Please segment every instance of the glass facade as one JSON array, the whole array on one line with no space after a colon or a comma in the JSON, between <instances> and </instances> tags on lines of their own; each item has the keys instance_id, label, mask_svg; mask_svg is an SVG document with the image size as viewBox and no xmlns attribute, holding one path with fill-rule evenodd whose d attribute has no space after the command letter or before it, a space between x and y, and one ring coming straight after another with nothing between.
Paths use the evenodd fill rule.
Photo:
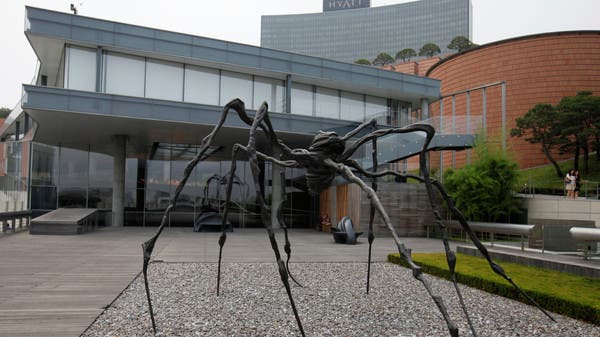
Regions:
<instances>
[{"instance_id":1,"label":"glass facade","mask_svg":"<svg viewBox=\"0 0 600 337\"><path fill-rule=\"evenodd\" d=\"M219 99L220 85L218 85L220 80L220 70L207 68L185 65L184 101L194 103L213 105L219 105Z\"/></svg>"},{"instance_id":2,"label":"glass facade","mask_svg":"<svg viewBox=\"0 0 600 337\"><path fill-rule=\"evenodd\" d=\"M0 143L0 158L3 158L0 162L0 212L5 211L19 211L28 209L28 197L29 163L30 141L24 140L22 141L9 141Z\"/></svg>"},{"instance_id":3,"label":"glass facade","mask_svg":"<svg viewBox=\"0 0 600 337\"><path fill-rule=\"evenodd\" d=\"M241 98L250 109L258 109L264 101L269 105L270 111L285 112L286 100L285 80L192 65L104 51L99 54L98 50L67 46L65 50L64 71L65 87L70 89L95 91L98 84L101 92L140 97L222 106L234 98ZM47 211L60 207L97 208L109 215L112 208L113 158L97 149L78 150L67 146L53 146L32 142L31 180L27 187L30 191L30 209L38 211ZM158 226L182 176L186 165L197 153L198 145L151 143L140 153L127 153L125 188L125 225ZM292 114L361 122L374 117L382 123L393 124L394 106L405 103L385 98L292 81L290 101ZM169 218L169 226L193 226L203 208L209 206L222 210L225 202L225 178L231 166L230 158L221 154L200 162L194 170ZM303 169L285 169L285 200L283 204L283 215L287 225L293 227L309 227L316 223L317 201L307 194ZM257 201L257 194L248 161L238 161L231 202L229 220L235 227L262 226L260 211ZM272 184L270 163L259 163L262 167L259 183L269 196ZM96 77L96 66L100 66L100 82ZM108 222L111 216L105 216L104 221Z\"/></svg>"},{"instance_id":4,"label":"glass facade","mask_svg":"<svg viewBox=\"0 0 600 337\"><path fill-rule=\"evenodd\" d=\"M387 52L392 55L405 48L412 48L417 51L426 43L436 43L440 48L442 54L455 51L448 50L447 46L455 36L463 36L472 38L471 0L421 0L401 4L359 9L332 11L310 14L261 16L261 47L270 48L346 62L353 62L359 58L374 59L379 52Z\"/></svg>"},{"instance_id":5,"label":"glass facade","mask_svg":"<svg viewBox=\"0 0 600 337\"><path fill-rule=\"evenodd\" d=\"M65 63L69 65L65 74L65 87L71 89L90 91L96 91L96 51L92 49L87 49L72 47L68 48L66 48L65 57Z\"/></svg>"},{"instance_id":6,"label":"glass facade","mask_svg":"<svg viewBox=\"0 0 600 337\"><path fill-rule=\"evenodd\" d=\"M271 112L284 112L286 104L284 80L276 79L222 70L115 53L103 52L101 90L107 93L220 106L224 105L234 98L241 98L249 109L258 109L263 102L267 103ZM388 114L389 106L386 98L372 96L302 83L292 81L291 96L291 114L355 121L361 122L368 119ZM65 84L68 89L95 91L96 81L96 50L68 46L65 51ZM384 118L381 123L386 123Z\"/></svg>"},{"instance_id":7,"label":"glass facade","mask_svg":"<svg viewBox=\"0 0 600 337\"><path fill-rule=\"evenodd\" d=\"M111 210L113 175L113 160L111 156L90 150L84 151L61 146L51 146L32 142L31 210L48 211L60 207L97 208L107 213ZM129 153L126 163L125 195L125 225L146 226L158 226L188 163L197 154L197 146L172 144L157 144L143 153ZM230 158L216 158L199 162L187 182L169 219L169 226L193 226L205 205L223 211L226 193L226 177L231 167ZM249 163L242 160L237 162L228 220L236 227L263 227ZM303 170L287 169L286 174L286 202L283 207L287 226L310 227L316 205L298 181L303 178ZM261 179L261 184L269 194L271 184L269 163L261 163L265 172ZM27 194L27 175L22 178L23 187L21 193L24 199Z\"/></svg>"}]
</instances>

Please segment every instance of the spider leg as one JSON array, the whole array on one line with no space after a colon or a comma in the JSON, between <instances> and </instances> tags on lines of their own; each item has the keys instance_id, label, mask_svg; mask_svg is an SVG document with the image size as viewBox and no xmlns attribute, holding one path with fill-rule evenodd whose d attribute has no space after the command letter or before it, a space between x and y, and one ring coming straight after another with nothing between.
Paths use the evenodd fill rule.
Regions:
<instances>
[{"instance_id":1,"label":"spider leg","mask_svg":"<svg viewBox=\"0 0 600 337\"><path fill-rule=\"evenodd\" d=\"M227 183L225 203L222 220L221 227L222 231L218 241L219 249L218 263L217 276L217 297L220 293L221 267L223 247L226 241L227 237L226 231L227 223L227 219L229 211L229 205L230 203L233 184L236 168L236 162L237 164L236 156L238 149L238 144L234 144L232 151L232 156L231 165L228 177Z\"/></svg>"},{"instance_id":2,"label":"spider leg","mask_svg":"<svg viewBox=\"0 0 600 337\"><path fill-rule=\"evenodd\" d=\"M433 185L437 188L445 201L447 206L458 220L461 226L473 243L488 262L492 270L507 281L522 295L531 303L534 305L552 321L556 322L556 320L543 308L514 282L511 277L506 274L502 267L493 261L486 247L481 242L470 227L464 215L457 209L452 200L443 187L438 181L432 181Z\"/></svg>"},{"instance_id":3,"label":"spider leg","mask_svg":"<svg viewBox=\"0 0 600 337\"><path fill-rule=\"evenodd\" d=\"M340 138L341 140L345 141L353 137L363 130L369 127L372 128L376 128L377 124L377 123L376 119L371 119L371 120L364 122L357 127Z\"/></svg>"},{"instance_id":4,"label":"spider leg","mask_svg":"<svg viewBox=\"0 0 600 337\"><path fill-rule=\"evenodd\" d=\"M434 294L429 281L423 277L422 268L413 262L411 255L411 251L404 244L394 228L388 215L374 190L370 187L362 180L352 173L351 169L347 166L343 164L337 163L330 159L325 159L325 164L334 169L345 178L349 181L358 185L368 196L372 205L374 206L388 228L391 232L400 254L410 267L413 273L413 277L421 282L430 296L436 304L446 323L451 336L458 337L458 328L449 315L447 309L441 296Z\"/></svg>"},{"instance_id":5,"label":"spider leg","mask_svg":"<svg viewBox=\"0 0 600 337\"><path fill-rule=\"evenodd\" d=\"M156 232L153 236L142 244L143 254L143 268L142 268L147 299L153 330L156 334L156 327L147 274L149 264L156 241L164 229L171 211L176 205L179 195L183 189L190 175L197 163L201 160L211 144L213 139L224 123L230 109L234 109L243 120L245 114L244 103L238 99L234 99L223 107L221 118L210 133L202 139L201 145L199 150L195 157L186 165L183 178L178 185L172 198L162 217L161 223Z\"/></svg>"},{"instance_id":6,"label":"spider leg","mask_svg":"<svg viewBox=\"0 0 600 337\"><path fill-rule=\"evenodd\" d=\"M272 226L271 221L268 215L269 214L259 181L260 168L258 164L258 159L256 147L256 132L259 125L265 117L267 113L267 110L264 104L257 112L257 113L250 129L248 144L246 148L248 155L258 200L261 210L261 215L277 262L279 274L283 284L284 284L297 324L302 336L305 336L304 330L292 295L289 280L288 273L279 251L278 246Z\"/></svg>"},{"instance_id":7,"label":"spider leg","mask_svg":"<svg viewBox=\"0 0 600 337\"><path fill-rule=\"evenodd\" d=\"M276 148L281 152L283 156L292 157L294 156L293 152L291 149L278 139L270 120L267 112L269 107L265 101L258 110L265 110L259 126L266 134L270 142L272 147ZM281 206L285 200L285 193L281 204L277 206L276 215L279 223L284 231L285 242L284 249L287 255L285 266L290 277L298 286L303 287L293 276L289 270L289 262L291 258L291 246L288 234L288 228L281 214ZM285 181L285 172L281 170L281 181ZM277 161L275 158L275 161L269 160L275 164Z\"/></svg>"},{"instance_id":8,"label":"spider leg","mask_svg":"<svg viewBox=\"0 0 600 337\"><path fill-rule=\"evenodd\" d=\"M432 203L431 206L434 211L434 215L436 218L436 223L442 230L442 239L448 264L452 282L458 297L461 308L467 318L467 322L474 337L477 337L478 335L473 325L458 284L455 271L456 259L455 253L451 249L448 240L447 231L447 227L445 226L439 213L435 208L435 204ZM348 161L346 164L366 176L373 178L391 175L396 177L409 178L415 179L422 183L425 183L424 178L414 175L406 174L401 174L395 171L387 170L371 172L365 170L355 161ZM431 181L438 190L443 189L442 185L438 181Z\"/></svg>"},{"instance_id":9,"label":"spider leg","mask_svg":"<svg viewBox=\"0 0 600 337\"><path fill-rule=\"evenodd\" d=\"M366 292L368 295L370 288L370 276L372 253L372 244L374 240L373 225L375 213L375 207L371 203L370 210L369 218L368 239L369 246L368 251L367 278L366 285ZM372 155L373 169L376 170L378 165L377 160L377 138L373 138L372 143ZM377 181L376 177L373 177L372 185L372 189L377 193Z\"/></svg>"},{"instance_id":10,"label":"spider leg","mask_svg":"<svg viewBox=\"0 0 600 337\"><path fill-rule=\"evenodd\" d=\"M288 228L282 214L282 207L286 200L286 195L284 192L283 194L281 202L277 207L276 213L277 219L279 223L284 231L284 236L285 240L284 249L286 256L285 266L288 274L294 283L298 286L303 287L294 277L291 273L289 266L289 262L291 258L291 246L288 235ZM280 169L280 181L285 183L285 171ZM271 193L275 193L274 191Z\"/></svg>"}]
</instances>

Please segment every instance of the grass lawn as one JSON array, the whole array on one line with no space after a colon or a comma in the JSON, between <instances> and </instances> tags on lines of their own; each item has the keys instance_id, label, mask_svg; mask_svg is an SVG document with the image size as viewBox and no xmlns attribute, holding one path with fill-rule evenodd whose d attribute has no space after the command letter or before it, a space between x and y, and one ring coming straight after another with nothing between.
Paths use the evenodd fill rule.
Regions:
<instances>
[{"instance_id":1,"label":"grass lawn","mask_svg":"<svg viewBox=\"0 0 600 337\"><path fill-rule=\"evenodd\" d=\"M526 184L534 187L537 189L554 189L558 191L562 191L564 182L563 179L558 177L554 168L551 164L545 166L522 170L519 171L519 188L523 187ZM582 174L583 162L581 158L579 166L582 179L588 181L588 188L592 188L595 192L597 182L600 182L600 161L597 161L595 154L589 158L589 174ZM570 160L559 163L564 176L571 169L573 168L573 160Z\"/></svg>"},{"instance_id":2,"label":"grass lawn","mask_svg":"<svg viewBox=\"0 0 600 337\"><path fill-rule=\"evenodd\" d=\"M527 266L519 264L502 262L501 265L509 276L530 296L536 300L541 306L547 310L600 325L600 279L581 277L566 273ZM463 254L457 254L457 263L456 272L458 282L502 296L528 303L508 282L492 271L485 259ZM415 262L421 266L424 272L449 279L450 276L444 253L416 253L412 255ZM388 261L406 266L398 253L388 255Z\"/></svg>"}]
</instances>

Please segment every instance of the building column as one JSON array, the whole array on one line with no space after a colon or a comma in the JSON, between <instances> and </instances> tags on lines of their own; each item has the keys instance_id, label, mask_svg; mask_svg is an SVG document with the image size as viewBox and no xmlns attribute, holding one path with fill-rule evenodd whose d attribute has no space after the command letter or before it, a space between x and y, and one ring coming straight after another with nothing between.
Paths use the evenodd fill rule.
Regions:
<instances>
[{"instance_id":1,"label":"building column","mask_svg":"<svg viewBox=\"0 0 600 337\"><path fill-rule=\"evenodd\" d=\"M421 119L424 120L428 119L430 118L429 113L429 103L428 99L424 99L421 99Z\"/></svg>"},{"instance_id":2,"label":"building column","mask_svg":"<svg viewBox=\"0 0 600 337\"><path fill-rule=\"evenodd\" d=\"M275 229L281 228L281 225L278 220L277 215L277 210L281 205L283 201L283 197L285 180L284 176L285 172L283 168L276 164L272 163L271 168L272 177L271 178L272 185L271 186L271 219L272 227ZM279 159L281 154L278 149L274 149L273 154L272 154L274 158Z\"/></svg>"},{"instance_id":3,"label":"building column","mask_svg":"<svg viewBox=\"0 0 600 337\"><path fill-rule=\"evenodd\" d=\"M112 135L112 141L114 150L113 155L113 181L112 204L112 226L117 226L119 227L124 225L124 206L125 182L126 160L126 145L127 135Z\"/></svg>"}]
</instances>

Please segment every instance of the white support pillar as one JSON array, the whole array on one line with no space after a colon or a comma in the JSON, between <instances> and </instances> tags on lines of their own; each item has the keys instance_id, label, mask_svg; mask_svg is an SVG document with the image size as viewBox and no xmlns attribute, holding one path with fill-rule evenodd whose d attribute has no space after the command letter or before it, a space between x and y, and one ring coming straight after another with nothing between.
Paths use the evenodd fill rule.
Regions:
<instances>
[{"instance_id":1,"label":"white support pillar","mask_svg":"<svg viewBox=\"0 0 600 337\"><path fill-rule=\"evenodd\" d=\"M113 154L113 181L112 204L112 226L124 226L124 205L126 158L126 144L127 136L123 135L114 135L112 139L114 151Z\"/></svg>"},{"instance_id":2,"label":"white support pillar","mask_svg":"<svg viewBox=\"0 0 600 337\"><path fill-rule=\"evenodd\" d=\"M282 176L285 172L283 168L273 163L272 162L271 169L271 173L272 175L271 180L272 184L271 193L271 219L272 227L275 229L281 228L281 224L279 222L277 218L277 210L281 205L283 201L284 186L285 182ZM279 159L280 157L280 151L274 148L273 157Z\"/></svg>"}]
</instances>

